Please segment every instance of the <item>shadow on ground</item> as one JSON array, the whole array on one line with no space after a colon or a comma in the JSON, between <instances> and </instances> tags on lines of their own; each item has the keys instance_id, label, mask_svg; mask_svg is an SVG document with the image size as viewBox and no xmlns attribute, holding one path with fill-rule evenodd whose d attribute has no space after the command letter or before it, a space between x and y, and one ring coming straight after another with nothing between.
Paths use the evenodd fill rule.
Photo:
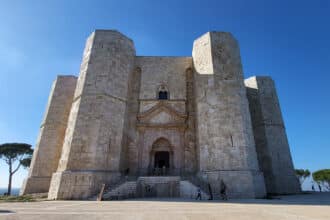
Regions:
<instances>
[{"instance_id":1,"label":"shadow on ground","mask_svg":"<svg viewBox=\"0 0 330 220\"><path fill-rule=\"evenodd\" d=\"M273 205L313 205L330 206L330 192L316 192L312 193L304 193L295 195L275 196L268 199L230 199L226 201L220 200L210 200L206 199L198 200L187 199L175 198L140 198L124 200L119 201L144 201L165 202L163 201L170 202L185 202L208 203L212 203L245 204L261 204L268 205L266 204Z\"/></svg>"},{"instance_id":2,"label":"shadow on ground","mask_svg":"<svg viewBox=\"0 0 330 220\"><path fill-rule=\"evenodd\" d=\"M9 210L1 210L0 208L0 214L2 214L15 213L13 211Z\"/></svg>"}]
</instances>

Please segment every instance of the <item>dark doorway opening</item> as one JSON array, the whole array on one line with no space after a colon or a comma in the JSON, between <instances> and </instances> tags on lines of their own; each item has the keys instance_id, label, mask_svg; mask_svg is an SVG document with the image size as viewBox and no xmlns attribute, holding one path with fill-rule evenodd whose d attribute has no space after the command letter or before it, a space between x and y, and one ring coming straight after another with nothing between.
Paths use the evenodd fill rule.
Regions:
<instances>
[{"instance_id":1,"label":"dark doorway opening","mask_svg":"<svg viewBox=\"0 0 330 220\"><path fill-rule=\"evenodd\" d=\"M169 165L169 158L170 156L168 151L159 151L155 153L155 168L163 168L165 166L167 168L171 167Z\"/></svg>"}]
</instances>

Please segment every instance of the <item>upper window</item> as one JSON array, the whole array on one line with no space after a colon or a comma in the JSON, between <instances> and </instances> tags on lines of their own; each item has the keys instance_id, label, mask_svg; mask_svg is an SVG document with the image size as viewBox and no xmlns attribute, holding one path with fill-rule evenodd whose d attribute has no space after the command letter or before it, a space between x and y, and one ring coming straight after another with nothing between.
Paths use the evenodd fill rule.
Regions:
<instances>
[{"instance_id":1,"label":"upper window","mask_svg":"<svg viewBox=\"0 0 330 220\"><path fill-rule=\"evenodd\" d=\"M167 91L160 91L159 90L158 99L163 100L167 100L168 99L168 95Z\"/></svg>"},{"instance_id":2,"label":"upper window","mask_svg":"<svg viewBox=\"0 0 330 220\"><path fill-rule=\"evenodd\" d=\"M158 92L157 96L158 94L158 99L161 100L165 100L169 99L169 93L167 87L163 84L158 88Z\"/></svg>"}]
</instances>

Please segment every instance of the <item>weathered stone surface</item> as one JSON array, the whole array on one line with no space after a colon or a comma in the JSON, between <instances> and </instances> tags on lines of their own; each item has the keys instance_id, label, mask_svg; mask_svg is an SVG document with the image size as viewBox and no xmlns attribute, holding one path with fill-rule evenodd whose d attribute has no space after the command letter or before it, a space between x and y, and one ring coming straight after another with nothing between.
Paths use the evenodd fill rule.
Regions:
<instances>
[{"instance_id":1,"label":"weathered stone surface","mask_svg":"<svg viewBox=\"0 0 330 220\"><path fill-rule=\"evenodd\" d=\"M259 170L252 129L246 92L243 82L243 77L238 45L236 41L229 33L219 32L209 32L194 42L193 56L196 73L195 77L196 89L196 98L197 142L199 158L199 171L201 176L207 181L211 183L212 187L219 192L220 182L222 179L228 186L229 192L232 197L251 197L264 196L265 192L262 174ZM207 57L204 54L212 53L210 57L211 61L206 61ZM203 62L198 61L203 58ZM201 74L198 70L202 70Z\"/></svg>"},{"instance_id":2,"label":"weathered stone surface","mask_svg":"<svg viewBox=\"0 0 330 220\"><path fill-rule=\"evenodd\" d=\"M100 187L102 183L120 171L124 125L128 86L128 81L134 67L134 61L135 51L133 42L118 32L114 31L106 31L100 30L93 33L87 42L82 63L73 105L69 119L69 125L67 130L62 153L58 169L58 172L65 172L61 175L55 174L61 178L60 183L61 186L57 192L51 188L49 198L72 198L85 197L86 192L92 193ZM71 181L80 176L82 173L87 172L92 175L92 184L87 177L75 182ZM71 188L75 190L62 192L64 188ZM98 178L97 182L94 178ZM55 192L55 196L51 194Z\"/></svg>"},{"instance_id":3,"label":"weathered stone surface","mask_svg":"<svg viewBox=\"0 0 330 220\"><path fill-rule=\"evenodd\" d=\"M267 192L274 192L268 183L273 180L277 182L272 185L292 183L293 168L284 128L265 126L261 129L252 129L250 110L261 105L248 102L243 76L238 44L229 32L209 32L197 39L194 43L192 57L156 57L136 56L133 42L125 36L116 31L97 30L87 39L77 83L66 92L65 99L59 101L55 110L47 113L49 120L62 120L66 121L55 125L60 128L54 133L49 133L54 127L45 125L41 130L39 147L36 151L32 165L28 183L37 183L38 187L33 192L49 191L48 198L53 199L84 199L97 194L104 183L110 186L121 184L120 192L129 186L129 194L135 190L127 181L140 179L141 185L137 184L135 195L138 195L143 180L154 182L156 192L151 196L179 196L191 198L198 184L204 189L209 183L216 198L219 198L221 180L226 183L229 197L234 198L262 197L266 194L263 172L266 176ZM258 137L265 134L270 135L267 139L267 152L280 152L281 159L271 163L280 163L284 160L285 172L286 177L281 177L279 171L284 167L276 164L276 174L273 166L271 172L264 167L264 151L260 150ZM271 118L272 123L283 124L279 108L273 100L269 102L267 96L260 95L264 101L262 105L263 112L262 117L252 112L253 123L261 121L265 118ZM40 164L48 160L52 160L51 166L44 169ZM274 191L286 193L295 191L288 188ZM52 174L52 180L49 188L49 181ZM268 175L276 175L275 179ZM145 176L158 176L154 178ZM256 152L255 139L257 143Z\"/></svg>"},{"instance_id":4,"label":"weathered stone surface","mask_svg":"<svg viewBox=\"0 0 330 220\"><path fill-rule=\"evenodd\" d=\"M31 166L28 177L25 181L21 190L21 194L45 192L48 192L52 174L57 170L59 160L62 148L64 137L72 102L77 79L75 76L58 76L54 83L53 83L46 110L40 129L39 135L32 160Z\"/></svg>"},{"instance_id":5,"label":"weathered stone surface","mask_svg":"<svg viewBox=\"0 0 330 220\"><path fill-rule=\"evenodd\" d=\"M284 124L275 87L273 80L269 77L261 77L251 77L245 80L245 84L247 88L251 114L252 119L257 152L258 152L258 159L261 170L264 172L267 191L268 193L279 194L297 193L300 192L300 186L298 180L295 175Z\"/></svg>"},{"instance_id":6,"label":"weathered stone surface","mask_svg":"<svg viewBox=\"0 0 330 220\"><path fill-rule=\"evenodd\" d=\"M162 177L142 177L138 178L137 183L137 196L140 197L167 197L165 198L174 197L180 197L180 177L176 176L166 176Z\"/></svg>"}]
</instances>

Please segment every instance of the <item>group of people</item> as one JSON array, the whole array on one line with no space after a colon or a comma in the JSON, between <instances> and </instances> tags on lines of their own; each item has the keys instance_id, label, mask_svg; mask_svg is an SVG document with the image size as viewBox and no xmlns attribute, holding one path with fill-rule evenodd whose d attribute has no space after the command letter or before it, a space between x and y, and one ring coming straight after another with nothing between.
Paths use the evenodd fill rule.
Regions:
<instances>
[{"instance_id":1,"label":"group of people","mask_svg":"<svg viewBox=\"0 0 330 220\"><path fill-rule=\"evenodd\" d=\"M165 166L161 167L162 168L158 167L154 168L153 173L154 175L159 176L165 176L167 174L167 170L166 166Z\"/></svg>"},{"instance_id":2,"label":"group of people","mask_svg":"<svg viewBox=\"0 0 330 220\"><path fill-rule=\"evenodd\" d=\"M220 186L220 196L222 199L223 200L228 200L227 191L227 187L225 183L221 179ZM201 190L200 186L198 186L197 191L197 193L196 200L200 200L202 199ZM210 195L209 200L213 200L213 197L210 185L209 186Z\"/></svg>"}]
</instances>

